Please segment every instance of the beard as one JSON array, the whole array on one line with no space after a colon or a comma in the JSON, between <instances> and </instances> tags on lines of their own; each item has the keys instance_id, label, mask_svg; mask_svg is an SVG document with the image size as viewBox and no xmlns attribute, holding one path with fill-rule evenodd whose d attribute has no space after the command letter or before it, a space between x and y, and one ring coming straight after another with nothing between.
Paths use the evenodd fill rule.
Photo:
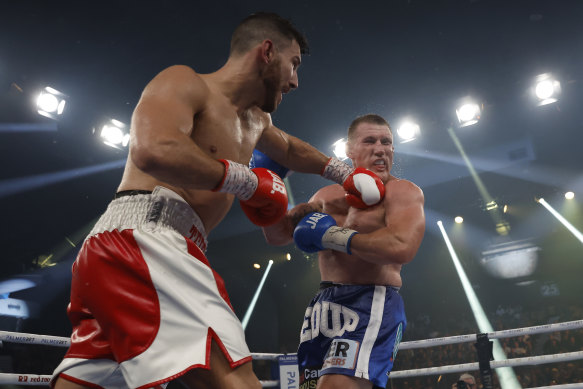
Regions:
<instances>
[{"instance_id":1,"label":"beard","mask_svg":"<svg viewBox=\"0 0 583 389\"><path fill-rule=\"evenodd\" d=\"M263 76L263 83L265 91L265 96L263 104L260 107L264 112L271 113L275 111L277 107L278 103L277 104L278 97L281 92L280 62L279 59L274 59L268 66L265 70Z\"/></svg>"}]
</instances>

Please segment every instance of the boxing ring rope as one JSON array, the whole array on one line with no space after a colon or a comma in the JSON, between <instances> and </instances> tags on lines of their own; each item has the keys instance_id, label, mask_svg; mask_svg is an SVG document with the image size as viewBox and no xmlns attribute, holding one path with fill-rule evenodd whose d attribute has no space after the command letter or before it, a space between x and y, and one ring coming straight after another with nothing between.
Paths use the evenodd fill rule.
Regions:
<instances>
[{"instance_id":1,"label":"boxing ring rope","mask_svg":"<svg viewBox=\"0 0 583 389\"><path fill-rule=\"evenodd\" d=\"M489 339L497 339L583 328L583 320L576 320L567 322L498 331L486 334ZM583 359L583 351L509 359L501 361L490 361L491 368L514 366L535 365L569 361ZM0 346L2 342L42 345L60 347L70 347L70 338L4 331L0 331ZM396 371L391 372L390 379L461 372L479 370L478 362L464 364ZM470 334L404 342L400 344L399 350L432 347L460 343L477 341L477 334ZM0 373L0 384L32 385L49 384L51 375L21 374ZM284 354L270 353L251 353L253 359L275 361ZM574 383L576 384L553 385L552 389L560 389L583 388L583 383ZM263 387L276 387L280 384L278 380L260 381ZM551 387L539 387L534 389L543 389Z\"/></svg>"}]
</instances>

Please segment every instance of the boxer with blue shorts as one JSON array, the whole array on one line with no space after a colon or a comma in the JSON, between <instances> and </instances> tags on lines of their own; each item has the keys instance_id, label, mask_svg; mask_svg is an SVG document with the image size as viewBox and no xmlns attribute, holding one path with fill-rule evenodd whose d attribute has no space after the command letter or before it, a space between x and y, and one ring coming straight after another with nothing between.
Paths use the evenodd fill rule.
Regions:
<instances>
[{"instance_id":1,"label":"boxer with blue shorts","mask_svg":"<svg viewBox=\"0 0 583 389\"><path fill-rule=\"evenodd\" d=\"M307 308L303 319L298 356L301 389L354 389L385 388L406 323L402 300L398 292L402 285L401 272L403 266L414 258L424 235L425 221L423 208L424 198L422 190L409 181L397 178L390 174L394 152L392 133L388 123L381 116L370 114L355 118L348 130L347 155L352 161L356 171L344 185L329 185L318 190L307 203L300 204L288 211L283 219L271 226L263 228L264 234L269 244L282 245L294 241L297 247L306 252L318 252L318 262L322 283L320 291ZM360 199L352 195L353 187L363 194ZM373 201L380 192L380 201Z\"/></svg>"},{"instance_id":2,"label":"boxer with blue shorts","mask_svg":"<svg viewBox=\"0 0 583 389\"><path fill-rule=\"evenodd\" d=\"M339 374L364 378L370 381L377 387L385 388L388 378L388 374L391 370L406 323L403 302L397 288L377 285L346 285L322 282L319 292L310 303L306 311L300 337L300 345L298 351L298 358L300 377L300 389L316 388L317 377L327 374Z\"/></svg>"}]
</instances>

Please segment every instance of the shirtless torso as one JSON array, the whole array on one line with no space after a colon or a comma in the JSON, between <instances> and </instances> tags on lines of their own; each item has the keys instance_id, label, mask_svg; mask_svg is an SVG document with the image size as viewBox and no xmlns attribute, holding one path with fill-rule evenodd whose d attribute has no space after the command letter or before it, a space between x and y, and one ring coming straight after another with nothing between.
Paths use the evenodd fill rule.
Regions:
<instances>
[{"instance_id":1,"label":"shirtless torso","mask_svg":"<svg viewBox=\"0 0 583 389\"><path fill-rule=\"evenodd\" d=\"M362 234L371 233L387 227L389 221L387 217L392 197L397 192L409 189L415 185L405 180L400 180L392 177L385 185L386 191L386 197L379 205L365 209L359 209L348 206L344 197L346 192L338 185L333 185L323 188L315 194L310 202L314 203L323 212L332 215L339 226L346 227L357 231ZM319 253L319 264L322 280L339 283L389 285L401 288L402 284L400 275L402 264L398 262L391 262L390 257L383 263L376 263L367 261L365 256L351 255L336 250L324 250Z\"/></svg>"},{"instance_id":2,"label":"shirtless torso","mask_svg":"<svg viewBox=\"0 0 583 389\"><path fill-rule=\"evenodd\" d=\"M263 132L271 123L269 115L257 107L253 107L242 112L238 112L237 107L232 104L227 97L222 94L209 75L196 75L192 72L191 77L196 78L198 83L203 82L206 89L204 99L201 106L192 119L192 127L184 130L203 153L213 159L226 159L245 164L249 162L253 150ZM207 233L217 226L229 211L234 199L233 195L168 183L149 174L140 169L133 160L131 152L118 191L137 189L150 190L159 185L167 187L180 195L188 202L201 218ZM189 72L185 68L178 71Z\"/></svg>"}]
</instances>

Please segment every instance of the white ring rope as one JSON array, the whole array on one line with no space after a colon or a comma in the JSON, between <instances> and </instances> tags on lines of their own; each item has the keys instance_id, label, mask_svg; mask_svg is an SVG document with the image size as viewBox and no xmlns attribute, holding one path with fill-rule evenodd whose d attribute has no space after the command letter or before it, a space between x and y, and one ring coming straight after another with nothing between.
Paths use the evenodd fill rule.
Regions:
<instances>
[{"instance_id":1,"label":"white ring rope","mask_svg":"<svg viewBox=\"0 0 583 389\"><path fill-rule=\"evenodd\" d=\"M566 322L528 327L498 331L487 333L488 339L496 339L543 333L583 328L583 320L575 320ZM69 347L70 343L70 338L14 332L0 331L0 341L15 343L48 345L49 346ZM399 350L412 349L426 347L432 347L451 344L469 342L477 340L477 334L467 334L454 336L404 342L400 343ZM283 354L271 353L252 353L253 358L259 360L276 360L278 356Z\"/></svg>"},{"instance_id":2,"label":"white ring rope","mask_svg":"<svg viewBox=\"0 0 583 389\"><path fill-rule=\"evenodd\" d=\"M31 386L34 385L49 385L52 375L21 374L8 374L2 373L0 376L0 385L10 384L15 385ZM261 385L265 388L270 387L279 387L279 380L260 380Z\"/></svg>"},{"instance_id":3,"label":"white ring rope","mask_svg":"<svg viewBox=\"0 0 583 389\"><path fill-rule=\"evenodd\" d=\"M583 359L583 351L574 352L527 357L496 361L490 361L490 368L496 368L514 366L534 365L550 363L564 362L574 360ZM422 376L469 371L475 371L479 370L479 362L469 363L417 369L394 371L390 373L389 378L402 378L414 376Z\"/></svg>"},{"instance_id":4,"label":"white ring rope","mask_svg":"<svg viewBox=\"0 0 583 389\"><path fill-rule=\"evenodd\" d=\"M567 322L520 328L487 333L489 340L493 339L506 338L527 335L574 329L583 328L583 320L576 320ZM404 342L399 345L399 350L412 349L424 347L431 347L451 344L469 342L477 340L477 334L470 334L468 335L462 335L429 339Z\"/></svg>"},{"instance_id":5,"label":"white ring rope","mask_svg":"<svg viewBox=\"0 0 583 389\"><path fill-rule=\"evenodd\" d=\"M24 333L4 331L0 331L0 342L41 345L61 347L70 347L70 340L69 338L53 336ZM251 353L254 360L277 360L278 356L286 354L268 353Z\"/></svg>"},{"instance_id":6,"label":"white ring rope","mask_svg":"<svg viewBox=\"0 0 583 389\"><path fill-rule=\"evenodd\" d=\"M583 320L576 320L567 322L506 330L487 333L488 339L496 339L583 328ZM500 361L490 361L490 367L495 368L513 366L533 365L562 362L574 360L583 359L583 351L518 358ZM70 338L4 331L0 331L0 344L4 342L62 347L70 347ZM421 376L479 370L479 364L475 362L463 364L397 371L390 372L390 378L402 378L414 376ZM400 350L430 347L475 341L478 339L476 334L454 336L404 342L400 344ZM49 384L51 375L21 374L14 374L0 373L0 384L32 385ZM286 354L268 353L251 353L254 360L270 360L275 361L280 356ZM569 388L583 388L583 383L578 384L554 385L552 389ZM260 381L263 387L278 387L279 381L274 380ZM533 389L544 389L548 387L541 387Z\"/></svg>"}]
</instances>

